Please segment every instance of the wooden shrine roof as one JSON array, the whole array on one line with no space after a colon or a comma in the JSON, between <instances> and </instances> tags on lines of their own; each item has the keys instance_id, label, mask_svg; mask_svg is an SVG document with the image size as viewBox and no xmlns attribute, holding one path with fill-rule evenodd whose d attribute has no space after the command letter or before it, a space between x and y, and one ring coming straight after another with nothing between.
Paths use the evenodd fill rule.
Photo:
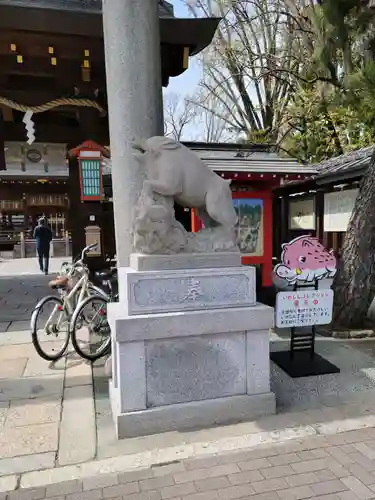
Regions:
<instances>
[{"instance_id":1,"label":"wooden shrine roof","mask_svg":"<svg viewBox=\"0 0 375 500\"><path fill-rule=\"evenodd\" d=\"M317 172L315 168L307 165L303 165L293 158L280 157L274 145L223 143L181 142L186 146L197 154L210 168L216 172L237 173L282 174L290 174L294 177L309 177ZM110 159L106 163L106 172L109 173L111 168Z\"/></svg>"},{"instance_id":2,"label":"wooden shrine roof","mask_svg":"<svg viewBox=\"0 0 375 500\"><path fill-rule=\"evenodd\" d=\"M80 38L103 39L103 32L101 8L88 9L69 8L69 4L76 3L71 0L44 0L27 0L0 0L0 31L18 31L25 35L29 32L38 33L51 41L57 36L76 36ZM161 44L186 46L190 48L190 55L195 55L209 45L220 21L220 18L177 18L170 14L166 15L162 9L160 20L160 30ZM91 5L96 2L87 2Z\"/></svg>"},{"instance_id":3,"label":"wooden shrine roof","mask_svg":"<svg viewBox=\"0 0 375 500\"><path fill-rule=\"evenodd\" d=\"M315 174L309 179L305 181L292 181L277 189L278 192L287 194L303 190L313 189L325 185L335 183L344 182L348 180L353 180L361 178L366 171L370 163L375 146L368 147L359 149L318 163L310 166L315 170Z\"/></svg>"}]
</instances>

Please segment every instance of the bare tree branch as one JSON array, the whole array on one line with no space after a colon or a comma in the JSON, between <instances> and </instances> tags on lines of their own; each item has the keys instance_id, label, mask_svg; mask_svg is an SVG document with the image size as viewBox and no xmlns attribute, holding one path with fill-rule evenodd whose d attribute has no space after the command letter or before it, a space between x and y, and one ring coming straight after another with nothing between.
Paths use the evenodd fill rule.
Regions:
<instances>
[{"instance_id":1,"label":"bare tree branch","mask_svg":"<svg viewBox=\"0 0 375 500\"><path fill-rule=\"evenodd\" d=\"M177 94L171 93L167 93L164 97L164 115L165 135L169 136L178 141L182 139L188 125L193 123L197 115L196 109L192 102L187 98L183 99Z\"/></svg>"}]
</instances>

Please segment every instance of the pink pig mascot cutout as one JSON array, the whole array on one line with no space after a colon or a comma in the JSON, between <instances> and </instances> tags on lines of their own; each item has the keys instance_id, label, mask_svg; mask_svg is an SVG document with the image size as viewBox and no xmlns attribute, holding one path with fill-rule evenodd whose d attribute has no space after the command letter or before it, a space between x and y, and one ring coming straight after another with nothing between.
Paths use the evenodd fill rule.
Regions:
<instances>
[{"instance_id":1,"label":"pink pig mascot cutout","mask_svg":"<svg viewBox=\"0 0 375 500\"><path fill-rule=\"evenodd\" d=\"M288 281L289 284L294 284L298 281L309 282L326 278L332 278L336 273L337 262L332 250L328 250L319 242L317 238L310 236L300 236L287 243L282 245L281 263L277 264L274 269L277 276Z\"/></svg>"}]
</instances>

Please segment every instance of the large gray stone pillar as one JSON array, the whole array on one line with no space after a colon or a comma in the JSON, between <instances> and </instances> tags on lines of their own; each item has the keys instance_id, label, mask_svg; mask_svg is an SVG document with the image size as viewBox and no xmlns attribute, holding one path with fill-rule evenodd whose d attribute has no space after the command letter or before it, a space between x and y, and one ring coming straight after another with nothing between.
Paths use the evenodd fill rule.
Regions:
<instances>
[{"instance_id":1,"label":"large gray stone pillar","mask_svg":"<svg viewBox=\"0 0 375 500\"><path fill-rule=\"evenodd\" d=\"M129 263L129 256L132 250L132 240L131 235L133 220L133 210L140 192L143 176L139 164L135 161L131 147L131 141L135 138L147 138L157 135L163 135L163 118L158 5L158 0L103 0L103 18L108 99L114 213L117 259L118 267L126 267Z\"/></svg>"}]
</instances>

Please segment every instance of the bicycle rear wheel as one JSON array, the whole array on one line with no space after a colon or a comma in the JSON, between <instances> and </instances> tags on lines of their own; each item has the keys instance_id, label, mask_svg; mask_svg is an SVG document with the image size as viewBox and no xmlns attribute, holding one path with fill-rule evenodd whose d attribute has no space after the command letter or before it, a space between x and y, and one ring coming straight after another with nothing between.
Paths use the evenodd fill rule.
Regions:
<instances>
[{"instance_id":1,"label":"bicycle rear wheel","mask_svg":"<svg viewBox=\"0 0 375 500\"><path fill-rule=\"evenodd\" d=\"M38 354L44 359L48 361L54 361L59 359L64 355L69 343L69 317L64 308L63 302L59 297L53 296L46 296L39 302L33 312L31 320L31 326L32 342Z\"/></svg>"},{"instance_id":2,"label":"bicycle rear wheel","mask_svg":"<svg viewBox=\"0 0 375 500\"><path fill-rule=\"evenodd\" d=\"M108 299L98 296L90 296L81 303L74 313L70 325L70 331L73 347L80 356L86 359L93 361L98 359L109 352L111 341L111 333L107 318L107 307Z\"/></svg>"}]
</instances>

